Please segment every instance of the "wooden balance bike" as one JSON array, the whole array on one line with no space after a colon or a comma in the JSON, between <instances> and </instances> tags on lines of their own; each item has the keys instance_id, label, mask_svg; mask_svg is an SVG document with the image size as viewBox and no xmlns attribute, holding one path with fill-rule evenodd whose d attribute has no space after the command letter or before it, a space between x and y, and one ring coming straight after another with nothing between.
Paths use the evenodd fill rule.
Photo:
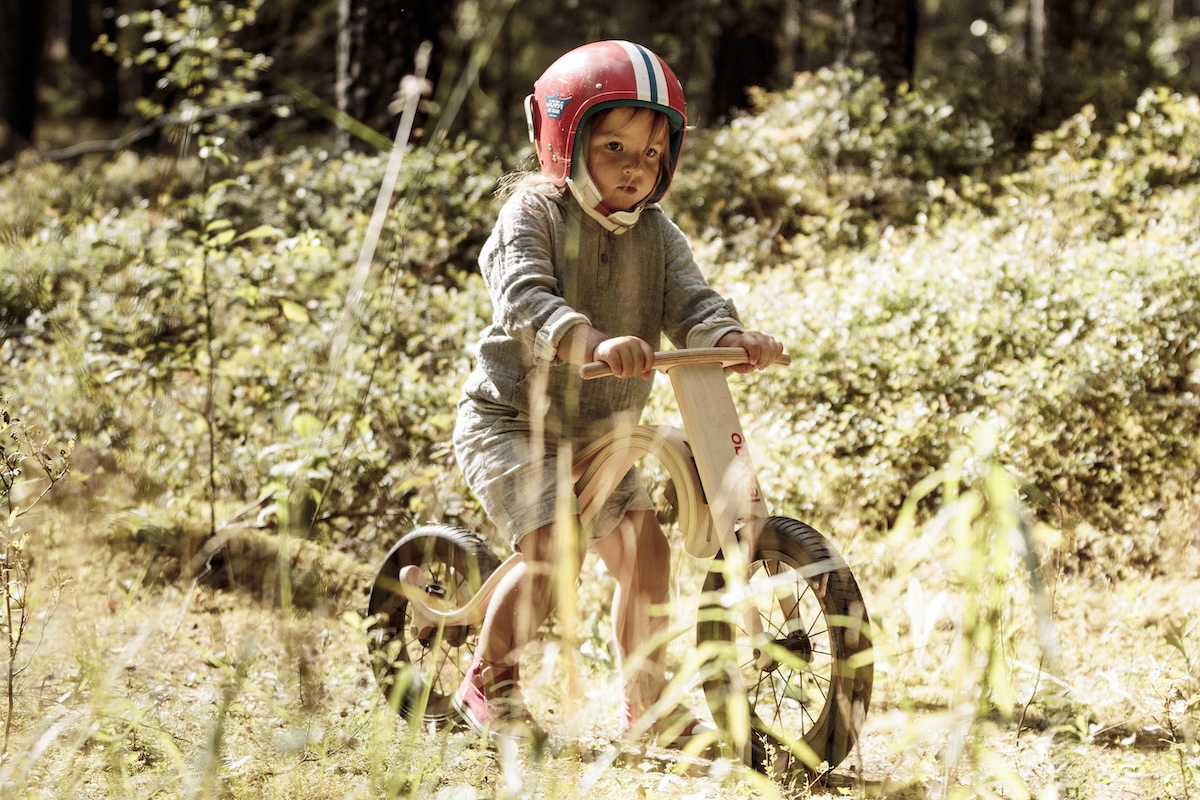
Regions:
<instances>
[{"instance_id":1,"label":"wooden balance bike","mask_svg":"<svg viewBox=\"0 0 1200 800\"><path fill-rule=\"evenodd\" d=\"M635 461L648 456L660 462L674 488L677 523L690 556L710 561L698 611L696 635L723 662L703 679L705 699L723 742L754 768L779 776L803 769L812 777L835 767L849 754L862 728L872 689L873 655L867 610L853 574L831 543L806 523L770 515L751 462L748 447L726 379L725 368L747 362L742 348L707 348L656 353L655 369L669 375L684 428L633 425L614 430L576 454L580 475L574 486L582 509L597 508ZM518 552L502 563L479 536L449 525L425 525L398 540L378 570L369 599L369 643L375 675L391 705L409 721L446 722L453 716L451 699L471 661L479 629L496 584L521 557ZM597 362L579 369L584 380L609 376L607 365Z\"/></svg>"}]
</instances>

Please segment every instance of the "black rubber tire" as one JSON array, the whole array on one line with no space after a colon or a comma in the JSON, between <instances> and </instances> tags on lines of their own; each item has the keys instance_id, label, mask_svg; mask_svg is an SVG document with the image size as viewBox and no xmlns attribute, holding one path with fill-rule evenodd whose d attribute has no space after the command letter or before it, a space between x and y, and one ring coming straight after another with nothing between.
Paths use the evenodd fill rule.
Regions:
<instances>
[{"instance_id":1,"label":"black rubber tire","mask_svg":"<svg viewBox=\"0 0 1200 800\"><path fill-rule=\"evenodd\" d=\"M400 540L386 556L373 582L368 607L368 645L375 677L390 706L410 721L444 722L451 713L451 700L472 660L478 637L478 623L416 631L409 603L399 591L399 576L403 568L413 564L421 568L426 585L445 592L458 606L474 595L498 566L499 560L480 537L462 528L446 525L430 525L417 528Z\"/></svg>"},{"instance_id":2,"label":"black rubber tire","mask_svg":"<svg viewBox=\"0 0 1200 800\"><path fill-rule=\"evenodd\" d=\"M811 778L835 767L851 752L868 710L873 680L873 655L867 610L854 576L830 542L807 524L789 518L770 517L740 531L739 540L749 543L749 582L769 578L773 588L796 600L795 607L777 591L756 592L751 599L770 642L751 642L740 607L723 608L738 589L725 593L727 581L719 560L707 578L697 634L700 642L724 643L718 649L724 664L705 684L706 698L719 728L734 739L738 719L742 720L742 742L730 742L750 765L759 771L779 776L803 769ZM770 663L755 663L763 649L771 655ZM744 722L750 722L748 741Z\"/></svg>"}]
</instances>

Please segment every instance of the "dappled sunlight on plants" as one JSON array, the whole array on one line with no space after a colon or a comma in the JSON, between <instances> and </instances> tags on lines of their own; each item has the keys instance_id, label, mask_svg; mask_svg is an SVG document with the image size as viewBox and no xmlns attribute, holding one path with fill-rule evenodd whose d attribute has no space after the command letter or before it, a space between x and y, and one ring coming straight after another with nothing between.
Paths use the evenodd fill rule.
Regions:
<instances>
[{"instance_id":1,"label":"dappled sunlight on plants","mask_svg":"<svg viewBox=\"0 0 1200 800\"><path fill-rule=\"evenodd\" d=\"M32 796L434 797L462 789L463 796L610 797L948 797L1195 796L1198 719L1197 624L1200 431L1200 106L1195 98L1149 89L1118 128L1100 131L1087 108L1019 154L924 86L889 100L872 80L825 73L802 78L726 128L695 132L669 205L693 238L703 269L753 327L782 335L793 365L731 380L771 512L803 519L830 536L853 568L872 616L876 683L866 731L846 763L816 786L778 786L736 768L643 751L618 757L600 745L557 754L491 752L467 735L409 728L381 702L364 646L367 572L403 533L424 522L447 522L495 536L455 468L449 444L457 399L490 307L474 262L497 205L492 194L509 160L472 141L411 153L362 297L352 296L351 278L386 157L301 148L287 153L169 159L126 153L76 167L27 163L0 177L0 377L7 412L68 443L72 473L23 524L28 586L55 588L29 607L41 636L14 685L13 745L0 767L4 788ZM584 647L573 662L548 645L536 656L541 710L574 732L606 741L616 717L610 576L589 560L570 625ZM677 556L669 660L679 695L703 705L693 633L703 568ZM678 425L670 392L657 392L647 413ZM577 707L562 692L569 681L585 689ZM331 343L349 320L346 348Z\"/></svg>"},{"instance_id":2,"label":"dappled sunlight on plants","mask_svg":"<svg viewBox=\"0 0 1200 800\"><path fill-rule=\"evenodd\" d=\"M864 253L831 258L821 269L801 273L782 266L765 273L741 304L755 310L756 323L784 332L795 361L787 377L760 380L770 402L792 409L791 434L769 437L777 448L766 461L793 467L780 487L801 512L838 519L847 497L854 500L845 515L865 526L888 524L904 491L937 466L978 420L1001 419L1001 454L1016 472L1038 513L1050 522L1122 529L1135 543L1132 566L1154 567L1153 526L1174 502L1187 502L1191 491L1182 487L1197 470L1193 432L1198 424L1193 333L1200 325L1193 299L1198 289L1196 227L1148 223L1143 233L1104 243L1089 239L1058 241L1056 217L1035 218L1003 231L980 219L944 227L938 234L896 234ZM1146 532L1129 527L1135 518Z\"/></svg>"}]
</instances>

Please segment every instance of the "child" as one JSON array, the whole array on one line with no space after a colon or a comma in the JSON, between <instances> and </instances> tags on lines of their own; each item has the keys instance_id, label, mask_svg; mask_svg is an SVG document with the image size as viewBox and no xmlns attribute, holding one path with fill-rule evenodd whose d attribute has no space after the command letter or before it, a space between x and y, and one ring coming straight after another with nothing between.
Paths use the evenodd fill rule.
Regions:
<instances>
[{"instance_id":1,"label":"child","mask_svg":"<svg viewBox=\"0 0 1200 800\"><path fill-rule=\"evenodd\" d=\"M489 606L473 663L453 699L462 720L481 732L528 720L517 689L518 655L551 611L556 570L577 580L585 552L573 537L584 535L618 582L612 620L621 657L647 656L627 669L625 726L645 711L665 686L662 645L643 652L666 626L670 551L635 468L629 472L586 531L555 529L559 505L560 457L569 469L571 454L618 425L636 423L649 396L654 352L664 333L679 347L736 346L746 348L751 362L742 371L768 366L783 353L779 339L743 328L731 303L707 286L683 234L656 204L668 190L679 156L686 125L683 89L666 62L645 48L622 40L586 44L560 57L537 81L525 108L542 170L517 182L479 259L493 305L493 322L482 332L477 366L463 390L454 437L456 457L467 481L493 522L511 538L523 561L501 581ZM580 382L576 365L604 361L619 379ZM691 734L695 717L673 728Z\"/></svg>"}]
</instances>

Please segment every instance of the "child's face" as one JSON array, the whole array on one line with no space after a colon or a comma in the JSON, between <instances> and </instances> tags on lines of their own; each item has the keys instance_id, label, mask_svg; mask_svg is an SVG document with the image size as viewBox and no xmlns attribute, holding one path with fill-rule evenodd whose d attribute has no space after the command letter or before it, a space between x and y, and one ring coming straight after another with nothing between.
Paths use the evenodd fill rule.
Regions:
<instances>
[{"instance_id":1,"label":"child's face","mask_svg":"<svg viewBox=\"0 0 1200 800\"><path fill-rule=\"evenodd\" d=\"M668 127L658 114L648 109L617 107L597 117L590 135L587 153L588 171L601 194L604 205L611 211L629 211L641 203L654 191L659 181L664 155L669 145Z\"/></svg>"}]
</instances>

